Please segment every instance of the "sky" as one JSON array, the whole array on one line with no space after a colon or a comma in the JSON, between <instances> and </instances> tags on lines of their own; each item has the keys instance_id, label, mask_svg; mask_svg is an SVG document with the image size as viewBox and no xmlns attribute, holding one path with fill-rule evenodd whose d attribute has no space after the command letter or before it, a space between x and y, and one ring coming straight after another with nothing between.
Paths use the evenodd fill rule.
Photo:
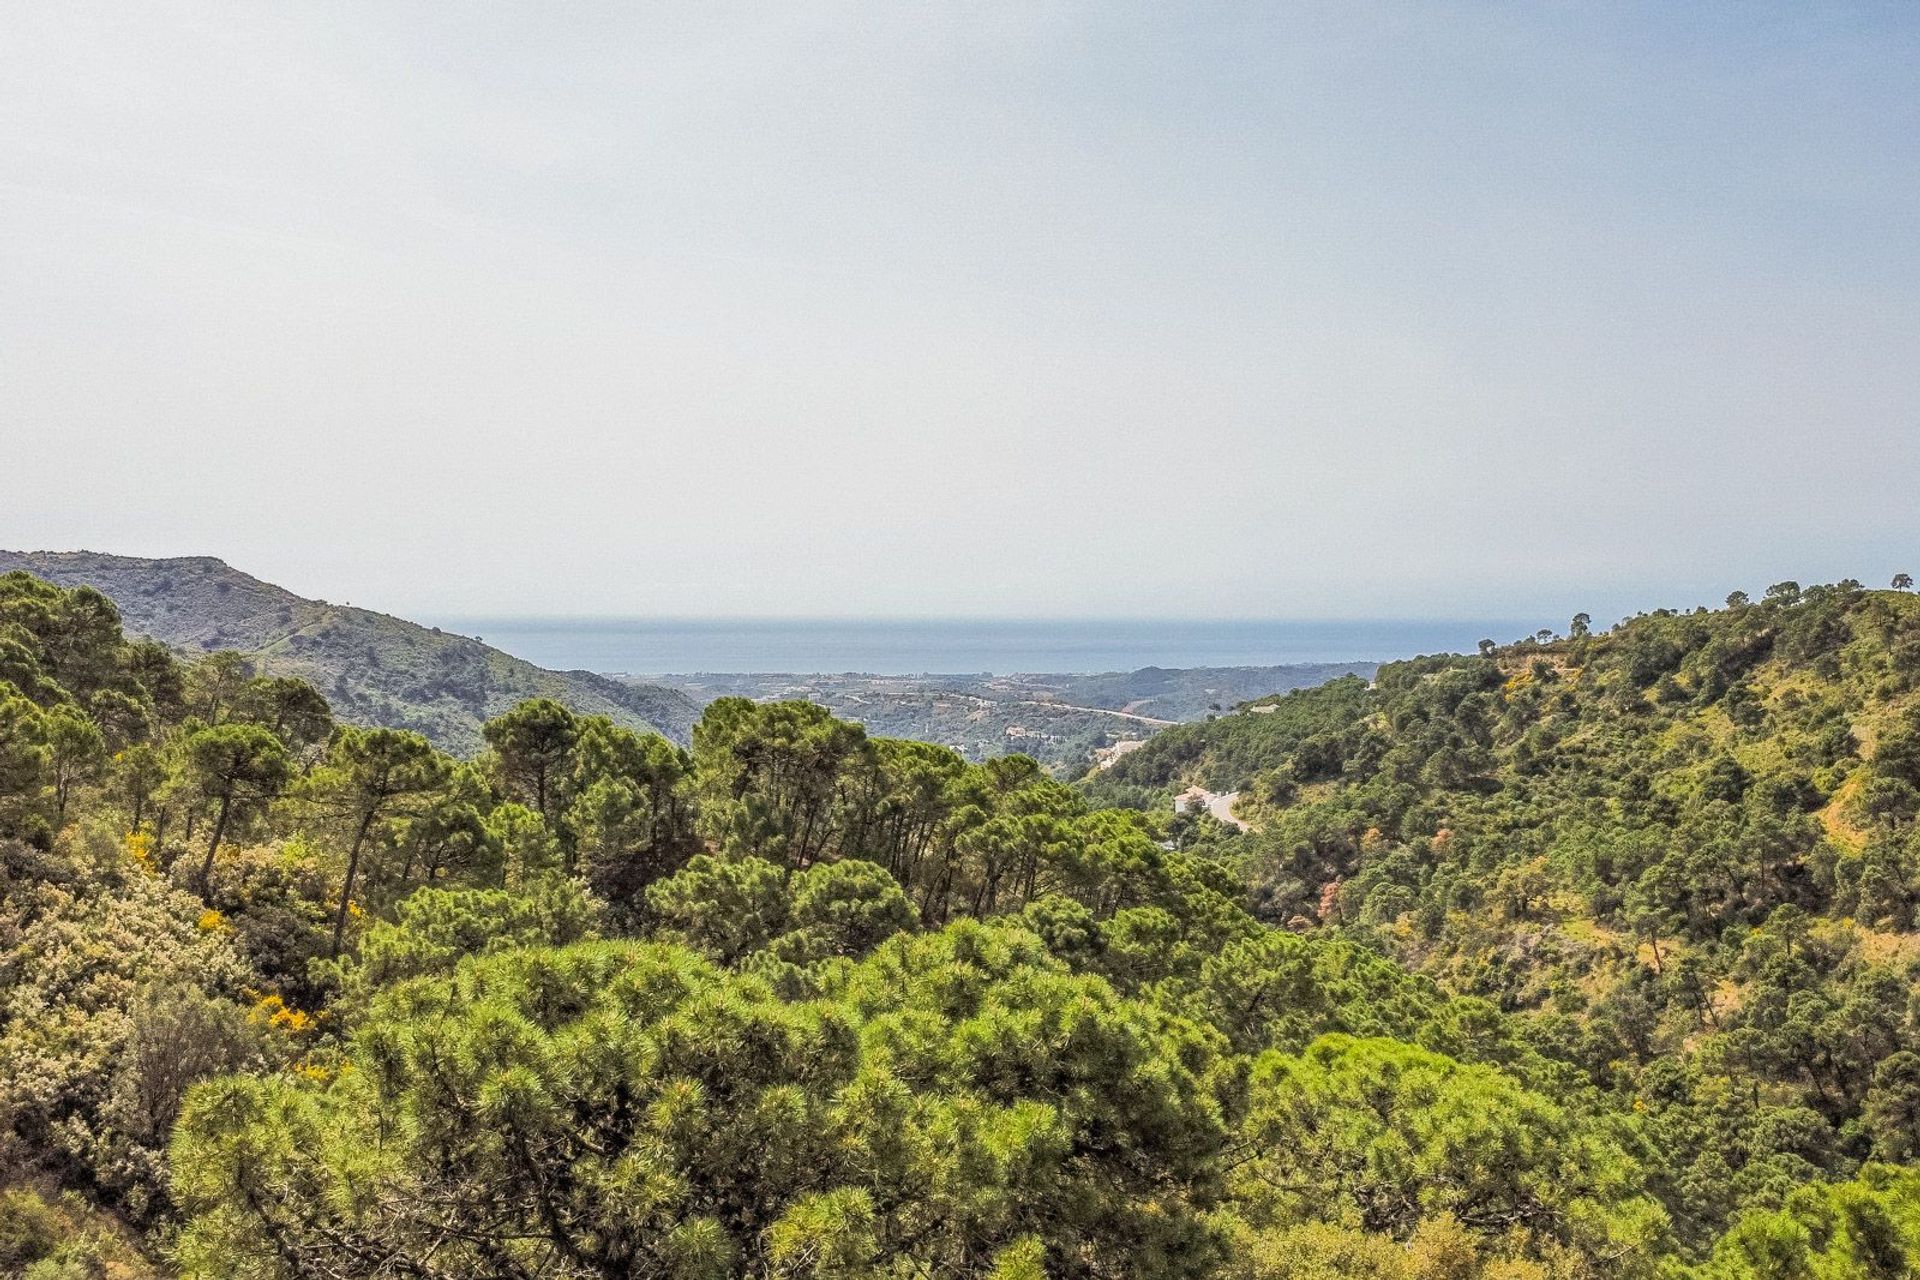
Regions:
<instances>
[{"instance_id":1,"label":"sky","mask_svg":"<svg viewBox=\"0 0 1920 1280\"><path fill-rule=\"evenodd\" d=\"M12 7L0 35L0 547L210 555L305 594L411 614L1380 618L1609 614L1719 600L1728 590L1920 570L1920 5L1889 4L839 3L148 5L51 0Z\"/></svg>"}]
</instances>

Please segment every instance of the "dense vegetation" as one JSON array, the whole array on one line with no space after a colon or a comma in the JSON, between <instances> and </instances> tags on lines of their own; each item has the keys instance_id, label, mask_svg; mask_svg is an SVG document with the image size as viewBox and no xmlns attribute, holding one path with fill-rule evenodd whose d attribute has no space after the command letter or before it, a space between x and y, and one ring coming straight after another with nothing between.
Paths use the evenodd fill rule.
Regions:
<instances>
[{"instance_id":1,"label":"dense vegetation","mask_svg":"<svg viewBox=\"0 0 1920 1280\"><path fill-rule=\"evenodd\" d=\"M184 663L153 642L127 642L106 599L15 574L0 582L0 1267L34 1276L359 1277L1218 1277L1222 1280L1895 1277L1920 1260L1920 1047L1912 989L1920 848L1920 601L1845 585L1526 644L1404 664L1161 737L1078 790L1016 756L972 764L937 746L875 738L809 704L718 700L694 728L690 749L537 699L490 720L474 759L449 758L411 731L338 725L315 689L219 652ZM1246 784L1255 832L1165 813L1157 798L1192 779Z\"/></svg>"},{"instance_id":2,"label":"dense vegetation","mask_svg":"<svg viewBox=\"0 0 1920 1280\"><path fill-rule=\"evenodd\" d=\"M1905 593L1780 583L1755 602L1737 594L1723 611L1655 612L1599 636L1577 618L1569 635L1385 667L1374 690L1335 685L1274 700L1275 709L1172 730L1120 762L1089 789L1112 802L1141 804L1189 781L1244 788L1259 831L1214 847L1245 874L1261 915L1365 942L1453 992L1481 996L1508 1013L1526 1042L1632 1106L1663 1159L1658 1174L1681 1243L1702 1249L1745 1204L1784 1202L1796 1184L1851 1174L1869 1160L1910 1161L1920 1146L1920 1010L1914 998L1920 871L1920 601Z\"/></svg>"}]
</instances>

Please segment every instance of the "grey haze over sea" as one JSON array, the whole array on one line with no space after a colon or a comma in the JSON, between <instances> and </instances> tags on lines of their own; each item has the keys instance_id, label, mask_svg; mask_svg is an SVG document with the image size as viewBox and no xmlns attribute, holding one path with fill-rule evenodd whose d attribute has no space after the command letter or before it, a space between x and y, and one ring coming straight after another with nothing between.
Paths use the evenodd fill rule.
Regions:
<instances>
[{"instance_id":1,"label":"grey haze over sea","mask_svg":"<svg viewBox=\"0 0 1920 1280\"><path fill-rule=\"evenodd\" d=\"M755 673L862 673L879 675L1125 672L1143 667L1258 666L1306 663L1392 660L1427 653L1472 650L1482 637L1510 642L1542 625L1528 621L1014 620L598 619L437 617L431 621L445 629L481 638L491 645L547 668L629 674Z\"/></svg>"}]
</instances>

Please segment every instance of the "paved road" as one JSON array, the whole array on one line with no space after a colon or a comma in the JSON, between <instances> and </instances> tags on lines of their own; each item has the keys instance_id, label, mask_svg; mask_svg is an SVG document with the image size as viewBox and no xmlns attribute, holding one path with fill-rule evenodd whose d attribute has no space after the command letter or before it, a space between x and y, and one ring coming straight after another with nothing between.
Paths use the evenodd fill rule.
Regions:
<instances>
[{"instance_id":1,"label":"paved road","mask_svg":"<svg viewBox=\"0 0 1920 1280\"><path fill-rule=\"evenodd\" d=\"M1209 812L1218 820L1244 830L1249 829L1249 824L1234 815L1233 808L1239 797L1239 792L1210 793L1207 802Z\"/></svg>"},{"instance_id":2,"label":"paved road","mask_svg":"<svg viewBox=\"0 0 1920 1280\"><path fill-rule=\"evenodd\" d=\"M1233 814L1233 807L1239 796L1239 792L1215 793L1194 786L1175 800L1176 812L1184 811L1194 802L1204 804L1208 812L1218 820L1243 830L1250 830L1250 824Z\"/></svg>"}]
</instances>

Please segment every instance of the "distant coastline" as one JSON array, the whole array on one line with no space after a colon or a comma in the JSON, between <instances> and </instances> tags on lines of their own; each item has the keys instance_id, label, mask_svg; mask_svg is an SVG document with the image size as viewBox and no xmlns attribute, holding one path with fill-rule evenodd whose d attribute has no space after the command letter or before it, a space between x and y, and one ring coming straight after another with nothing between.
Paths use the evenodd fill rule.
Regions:
<instances>
[{"instance_id":1,"label":"distant coastline","mask_svg":"<svg viewBox=\"0 0 1920 1280\"><path fill-rule=\"evenodd\" d=\"M657 619L438 616L423 620L468 635L548 668L636 675L757 672L860 673L885 675L1121 672L1151 666L1186 668L1393 660L1424 653L1472 651L1482 637L1507 642L1541 625L1531 620L1456 621L1452 620L1286 621L1260 620L975 620Z\"/></svg>"}]
</instances>

